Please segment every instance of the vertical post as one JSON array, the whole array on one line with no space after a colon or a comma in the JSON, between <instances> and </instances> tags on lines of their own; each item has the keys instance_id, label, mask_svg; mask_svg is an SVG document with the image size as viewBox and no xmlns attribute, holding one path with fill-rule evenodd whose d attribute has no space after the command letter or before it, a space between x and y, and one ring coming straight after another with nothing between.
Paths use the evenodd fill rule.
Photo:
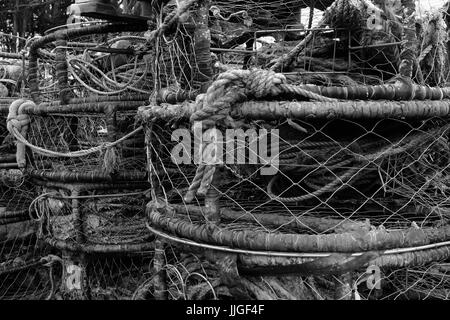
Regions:
<instances>
[{"instance_id":1,"label":"vertical post","mask_svg":"<svg viewBox=\"0 0 450 320\"><path fill-rule=\"evenodd\" d=\"M205 211L204 213L206 222L209 224L216 225L220 222L221 218L220 217L220 208L219 203L220 195L214 186L217 186L220 178L220 173L217 167L213 179L211 185L207 191L205 197Z\"/></svg>"},{"instance_id":2,"label":"vertical post","mask_svg":"<svg viewBox=\"0 0 450 320\"><path fill-rule=\"evenodd\" d=\"M56 66L55 66L59 92L61 104L68 104L70 97L70 91L68 83L68 70L66 58L66 51L67 42L62 32L61 32L56 36L57 40L55 42L56 47L55 52L55 58Z\"/></svg>"},{"instance_id":3,"label":"vertical post","mask_svg":"<svg viewBox=\"0 0 450 320\"><path fill-rule=\"evenodd\" d=\"M17 36L16 41L16 49L15 47L17 54L19 51L19 37L18 39L19 33L19 6L20 0L16 0L15 3L14 19L13 24L13 35Z\"/></svg>"},{"instance_id":4,"label":"vertical post","mask_svg":"<svg viewBox=\"0 0 450 320\"><path fill-rule=\"evenodd\" d=\"M194 49L190 56L193 64L196 68L192 70L194 74L193 82L198 86L201 92L205 92L210 84L212 76L212 64L210 48L210 40L211 42L210 31L208 26L209 16L210 0L201 0L194 8L189 11L190 17L185 25L187 30L193 30L193 36Z\"/></svg>"},{"instance_id":5,"label":"vertical post","mask_svg":"<svg viewBox=\"0 0 450 320\"><path fill-rule=\"evenodd\" d=\"M82 244L86 242L84 223L84 216L82 210L80 209L79 202L80 202L79 198L77 198L80 194L79 190L75 188L74 188L71 193L72 199L72 213L74 217L74 221L75 235L76 241L78 244Z\"/></svg>"},{"instance_id":6,"label":"vertical post","mask_svg":"<svg viewBox=\"0 0 450 320\"><path fill-rule=\"evenodd\" d=\"M27 27L29 19L28 15L29 17L28 11L26 7L24 7L22 11L22 23L21 34L23 38L26 38L27 36ZM20 51L20 47L18 51L19 53Z\"/></svg>"},{"instance_id":7,"label":"vertical post","mask_svg":"<svg viewBox=\"0 0 450 320\"><path fill-rule=\"evenodd\" d=\"M40 100L39 90L38 79L38 67L37 50L30 50L29 58L28 77L28 83L30 90L30 94L33 101L37 104L39 104Z\"/></svg>"},{"instance_id":8,"label":"vertical post","mask_svg":"<svg viewBox=\"0 0 450 320\"><path fill-rule=\"evenodd\" d=\"M151 122L151 123L147 125L147 124L144 125L145 139L145 143L147 163L148 180L150 184L151 188L151 194L152 200L156 200L157 198L157 193L159 185L158 182L157 178L154 171L155 169L153 166L153 159L152 142L153 122Z\"/></svg>"},{"instance_id":9,"label":"vertical post","mask_svg":"<svg viewBox=\"0 0 450 320\"><path fill-rule=\"evenodd\" d=\"M61 291L65 299L76 300L81 300L90 299L90 290L88 281L87 260L85 254L82 252L75 252L63 251L62 259L63 261L63 275L61 285ZM71 193L72 199L72 213L74 217L75 240L78 246L86 242L84 226L84 217L80 208L78 197L80 193L79 189L74 188Z\"/></svg>"},{"instance_id":10,"label":"vertical post","mask_svg":"<svg viewBox=\"0 0 450 320\"><path fill-rule=\"evenodd\" d=\"M401 3L404 10L403 13L403 30L402 39L404 42L400 55L401 62L400 63L399 72L402 77L408 78L412 78L414 63L416 59L416 44L417 40L416 38L415 15L415 0L402 0Z\"/></svg>"},{"instance_id":11,"label":"vertical post","mask_svg":"<svg viewBox=\"0 0 450 320\"><path fill-rule=\"evenodd\" d=\"M311 29L312 27L313 20L314 16L314 7L315 3L313 1L310 5L309 10L309 16L308 25L308 29Z\"/></svg>"},{"instance_id":12,"label":"vertical post","mask_svg":"<svg viewBox=\"0 0 450 320\"><path fill-rule=\"evenodd\" d=\"M154 284L154 296L155 300L168 300L168 294L166 280L166 274L164 266L165 266L165 250L163 241L162 241L158 237L155 241L155 245L154 268L155 273Z\"/></svg>"},{"instance_id":13,"label":"vertical post","mask_svg":"<svg viewBox=\"0 0 450 320\"><path fill-rule=\"evenodd\" d=\"M111 175L116 173L119 169L119 164L120 152L118 146L114 146L109 148L105 151L103 165L103 169L106 173ZM107 138L109 142L115 141L117 137L117 108L113 105L109 105L104 110L105 114L107 131Z\"/></svg>"}]
</instances>

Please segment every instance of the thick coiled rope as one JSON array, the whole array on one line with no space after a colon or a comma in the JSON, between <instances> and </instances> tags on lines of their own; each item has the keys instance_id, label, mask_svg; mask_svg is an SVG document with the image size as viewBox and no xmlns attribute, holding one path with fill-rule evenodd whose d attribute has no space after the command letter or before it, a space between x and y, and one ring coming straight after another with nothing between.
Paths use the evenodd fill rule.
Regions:
<instances>
[{"instance_id":1,"label":"thick coiled rope","mask_svg":"<svg viewBox=\"0 0 450 320\"><path fill-rule=\"evenodd\" d=\"M196 101L196 110L190 118L191 122L195 122L202 121L203 128L208 129L217 125L237 127L238 123L230 117L230 112L233 105L250 97L256 98L273 97L283 94L289 94L319 101L335 101L335 99L325 97L319 94L291 85L286 84L286 79L284 75L270 70L255 69L251 70L237 70L229 70L219 75L216 81L214 81L205 94L199 95ZM184 199L187 202L191 202L194 198L196 194L204 196L211 185L215 170L215 164L200 163L198 167L194 178ZM202 154L202 161L208 157L209 148L205 144L200 151Z\"/></svg>"}]
</instances>

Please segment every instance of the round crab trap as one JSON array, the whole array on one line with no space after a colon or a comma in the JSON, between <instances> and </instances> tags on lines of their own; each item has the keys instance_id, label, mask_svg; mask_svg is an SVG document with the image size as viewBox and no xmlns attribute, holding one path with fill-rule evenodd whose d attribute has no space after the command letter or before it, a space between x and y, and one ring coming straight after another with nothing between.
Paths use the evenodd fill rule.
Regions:
<instances>
[{"instance_id":1,"label":"round crab trap","mask_svg":"<svg viewBox=\"0 0 450 320\"><path fill-rule=\"evenodd\" d=\"M26 57L21 53L0 52L0 98L14 97L20 94L21 90L25 88L23 88L24 74L26 66Z\"/></svg>"},{"instance_id":2,"label":"round crab trap","mask_svg":"<svg viewBox=\"0 0 450 320\"><path fill-rule=\"evenodd\" d=\"M194 134L188 129L177 129L183 142L173 141L173 133L165 124L158 121L150 125L147 134L151 136L149 171L157 193L147 207L150 230L165 239L189 246L214 250L238 257L240 273L253 275L293 273L298 274L340 274L372 265L388 268L411 267L447 259L449 254L446 183L448 166L448 124L444 117L411 118L404 114L380 117L348 116L344 113L348 102L323 103L323 117L315 113L318 103L248 101L233 107L233 117L246 120L246 126L231 130L217 130L214 134L217 141L205 145L204 150L223 155L224 159L215 165L201 164L173 163L175 156L180 161L194 160ZM152 107L142 112L151 118L157 116L164 117L165 109ZM175 114L190 113L184 106L171 106L169 117ZM292 117L296 105L306 117ZM264 148L266 143L272 155L255 153ZM412 102L409 106L419 105L426 108L427 103ZM189 127L189 123L176 119L181 126ZM214 167L211 180L204 177ZM198 178L202 165L206 165L203 175ZM275 172L271 175L264 175L264 169ZM345 108L329 110L340 104ZM360 104L375 106L380 102ZM264 163L277 165L269 169ZM328 120L330 114L339 118ZM308 103L315 106L307 111Z\"/></svg>"},{"instance_id":3,"label":"round crab trap","mask_svg":"<svg viewBox=\"0 0 450 320\"><path fill-rule=\"evenodd\" d=\"M430 41L425 35L431 22L442 21L443 16L426 18L421 24L425 33L415 34L414 3L404 4L403 16L382 16L379 28L371 29L365 25L365 9L383 10L369 1L337 1L329 6L313 31L307 32L283 53L262 61L256 57L252 61L259 68L237 69L218 61L213 65L224 72L209 78L212 83L193 101L163 101L140 108L139 115L145 129L149 178L152 185L152 201L147 205L148 229L163 242L155 244L162 253L165 241L175 245L175 255L155 255L155 269L161 271L153 289L157 298L186 297L173 295L173 273L180 280L177 284L184 286L188 273L173 271L174 261L183 260L182 254L194 253L204 261L210 261L218 271L220 281L207 281L204 288L221 287L254 298L305 298L306 294L324 298L398 298L398 286L390 275L396 272L413 273L431 265L438 266L449 258L448 191L449 146L448 106L449 90L442 81L447 75L442 68L440 74L446 76L435 82L429 68L421 67L422 76L413 71L416 43ZM306 59L319 55L321 41L333 44L320 54L331 71L303 71L318 64ZM347 63L342 75L334 69L338 58ZM370 50L378 52L371 61L357 61ZM298 293L289 283L294 279L305 289ZM391 30L392 22L401 23L403 32ZM340 28L347 28L347 39L339 32ZM250 50L249 55L259 56L259 50ZM268 29L266 33L274 35L281 31ZM272 46L282 47L285 43L283 39ZM391 35L387 40L380 36L383 32ZM370 36L372 40L358 45L354 42L367 40ZM172 74L179 75L178 69L171 69ZM276 276L269 286L265 281ZM441 271L442 279L448 276Z\"/></svg>"},{"instance_id":4,"label":"round crab trap","mask_svg":"<svg viewBox=\"0 0 450 320\"><path fill-rule=\"evenodd\" d=\"M33 223L37 225L35 232L54 252L57 271L51 278L52 288L50 298L59 297L65 299L91 299L123 298L131 296L143 277L147 274L149 262L152 257L152 237L145 228L145 205L149 199L144 143L144 138L137 135L143 129L135 124L136 109L148 100L152 86L147 57L138 52L146 44L141 32L147 29L147 25L118 23L86 22L79 25L68 25L51 31L42 37L34 38L30 45L28 79L32 100L18 99L10 104L7 125L8 132L18 141L15 156L17 167L24 170L38 189L29 206Z\"/></svg>"},{"instance_id":5,"label":"round crab trap","mask_svg":"<svg viewBox=\"0 0 450 320\"><path fill-rule=\"evenodd\" d=\"M146 39L131 32L144 29L141 25L133 26L128 24L89 23L79 27L67 26L35 39L30 44L28 81L33 102L20 100L11 105L8 120L10 131L19 142L18 165L33 171L33 175L54 173L63 181L68 177L73 180L85 181L90 179L96 182L104 181L120 171L140 172L146 156L142 154L143 140L136 136L140 129L134 126L134 117L136 109L148 99L149 92L147 60L134 54ZM26 156L25 147L29 147L30 151Z\"/></svg>"},{"instance_id":6,"label":"round crab trap","mask_svg":"<svg viewBox=\"0 0 450 320\"><path fill-rule=\"evenodd\" d=\"M62 254L59 261L62 265L62 276L58 293L63 299L121 299L130 297L144 276L149 272L148 268L153 250L152 236L145 229L145 204L148 200L148 182L127 180L104 183L63 183L49 180L33 181L40 186L41 194L33 200L31 206L36 214L33 218L40 225L40 236L49 246L60 250Z\"/></svg>"}]
</instances>

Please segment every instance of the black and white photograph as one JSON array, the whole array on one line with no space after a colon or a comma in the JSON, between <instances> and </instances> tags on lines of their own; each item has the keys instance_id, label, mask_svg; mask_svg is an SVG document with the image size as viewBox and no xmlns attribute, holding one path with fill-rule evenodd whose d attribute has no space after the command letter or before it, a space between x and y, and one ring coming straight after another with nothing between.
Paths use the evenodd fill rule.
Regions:
<instances>
[{"instance_id":1,"label":"black and white photograph","mask_svg":"<svg viewBox=\"0 0 450 320\"><path fill-rule=\"evenodd\" d=\"M0 0L0 305L9 300L40 301L28 310L36 314L39 304L48 309L68 301L138 301L150 318L158 312L180 319L250 318L285 317L311 303L313 313L327 312L354 314L353 305L371 303L365 314L384 311L381 305L427 300L437 302L450 299L450 0ZM315 301L330 301L328 309ZM17 304L12 310L28 309Z\"/></svg>"}]
</instances>

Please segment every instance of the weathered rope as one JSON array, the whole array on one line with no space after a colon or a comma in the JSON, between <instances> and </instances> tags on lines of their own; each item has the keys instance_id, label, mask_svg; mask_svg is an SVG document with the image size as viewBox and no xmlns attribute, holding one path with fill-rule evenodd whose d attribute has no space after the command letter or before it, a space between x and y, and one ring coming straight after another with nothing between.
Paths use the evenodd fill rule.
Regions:
<instances>
[{"instance_id":1,"label":"weathered rope","mask_svg":"<svg viewBox=\"0 0 450 320\"><path fill-rule=\"evenodd\" d=\"M403 267L415 265L420 265L428 261L442 260L450 256L450 241L444 241L427 245L403 248L396 248L387 250L380 252L380 256L373 260L371 263L381 267ZM190 240L173 235L156 229L152 227L146 221L146 226L150 232L171 242L194 247L236 254L242 254L246 260L250 260L248 256L265 257L276 257L289 259L293 265L298 259L325 258L330 257L336 252L295 252L273 251L260 251L230 247L222 245L209 244ZM358 257L370 251L357 251L349 254L353 257ZM438 259L434 259L437 255Z\"/></svg>"},{"instance_id":2,"label":"weathered rope","mask_svg":"<svg viewBox=\"0 0 450 320\"><path fill-rule=\"evenodd\" d=\"M229 115L233 105L244 100L248 97L261 98L271 96L278 96L282 94L293 94L299 96L324 102L331 102L335 100L286 83L286 78L283 74L268 70L257 69L249 70L243 70L236 69L229 70L219 75L217 79L212 84L204 95L199 95L196 102L196 110L190 118L191 122L202 121L205 128L206 129L219 125L230 125L235 127L236 123ZM184 199L187 202L191 202L195 196L195 194L204 195L210 186L215 172L215 165L201 163L197 169L195 176ZM208 148L204 147L202 153L202 160L207 158Z\"/></svg>"},{"instance_id":3,"label":"weathered rope","mask_svg":"<svg viewBox=\"0 0 450 320\"><path fill-rule=\"evenodd\" d=\"M316 235L292 233L278 233L262 232L256 229L247 228L243 230L230 230L222 226L209 232L205 224L197 224L187 219L185 215L173 215L174 209L166 203L167 209L161 208L161 204L152 202L147 205L148 223L155 229L179 237L206 244L214 245L246 250L290 252L317 253L345 252L349 253L398 249L397 253L417 250L417 246L422 250L444 245L449 245L450 237L450 226L419 228L413 224L408 229L392 229L376 228L369 230L357 230L332 234L320 234Z\"/></svg>"}]
</instances>

